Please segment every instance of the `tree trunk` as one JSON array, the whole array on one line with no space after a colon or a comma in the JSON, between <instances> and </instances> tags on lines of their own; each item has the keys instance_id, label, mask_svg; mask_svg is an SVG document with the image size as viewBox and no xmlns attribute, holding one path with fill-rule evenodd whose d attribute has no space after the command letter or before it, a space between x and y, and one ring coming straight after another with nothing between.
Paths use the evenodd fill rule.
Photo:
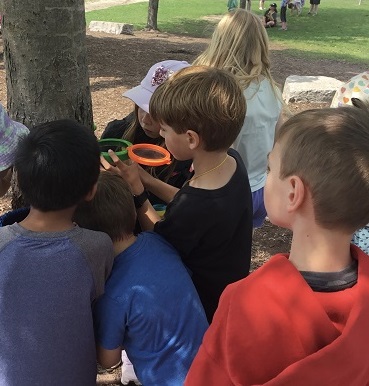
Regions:
<instances>
[{"instance_id":1,"label":"tree trunk","mask_svg":"<svg viewBox=\"0 0 369 386\"><path fill-rule=\"evenodd\" d=\"M148 16L146 28L148 30L158 30L157 23L158 10L159 4L159 0L149 0L148 12Z\"/></svg>"},{"instance_id":2,"label":"tree trunk","mask_svg":"<svg viewBox=\"0 0 369 386\"><path fill-rule=\"evenodd\" d=\"M2 27L7 88L7 105L10 116L15 120L23 123L30 128L41 123L58 119L67 118L74 119L89 127L93 128L92 104L89 83L86 50L85 46L86 32L84 0L2 0L2 10L3 14ZM16 185L13 180L13 193L12 204L13 208L25 205Z\"/></svg>"},{"instance_id":3,"label":"tree trunk","mask_svg":"<svg viewBox=\"0 0 369 386\"><path fill-rule=\"evenodd\" d=\"M85 43L86 33L84 6L84 0L3 0L3 28L4 56L7 84L7 100L8 110L12 118L30 127L43 122L64 118L74 119L92 128L93 124L91 95L90 93Z\"/></svg>"}]
</instances>

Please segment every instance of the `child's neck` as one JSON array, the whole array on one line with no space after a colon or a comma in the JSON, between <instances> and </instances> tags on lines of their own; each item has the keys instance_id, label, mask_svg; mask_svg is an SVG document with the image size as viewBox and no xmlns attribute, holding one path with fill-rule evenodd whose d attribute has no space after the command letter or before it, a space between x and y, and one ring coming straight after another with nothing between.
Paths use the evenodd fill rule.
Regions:
<instances>
[{"instance_id":1,"label":"child's neck","mask_svg":"<svg viewBox=\"0 0 369 386\"><path fill-rule=\"evenodd\" d=\"M235 171L237 166L236 162L233 157L227 156L227 151L215 152L198 151L196 155L193 158L193 167L195 171L194 176L190 179L189 184L192 187L213 190L221 187L228 183Z\"/></svg>"},{"instance_id":2,"label":"child's neck","mask_svg":"<svg viewBox=\"0 0 369 386\"><path fill-rule=\"evenodd\" d=\"M298 231L294 230L289 260L294 264L297 269L301 271L322 272L337 272L342 270L349 266L352 261L350 250L350 245L351 235L345 233L340 231L335 231L324 229L319 226L310 224L309 226L301 227Z\"/></svg>"},{"instance_id":3,"label":"child's neck","mask_svg":"<svg viewBox=\"0 0 369 386\"><path fill-rule=\"evenodd\" d=\"M128 236L125 236L123 240L115 241L114 240L113 247L115 256L121 253L134 244L137 238L134 234L132 234Z\"/></svg>"},{"instance_id":4,"label":"child's neck","mask_svg":"<svg viewBox=\"0 0 369 386\"><path fill-rule=\"evenodd\" d=\"M30 212L28 215L20 224L23 228L36 232L60 232L65 231L71 229L75 226L72 220L73 215L75 210L75 206L63 210L43 212L32 207L30 208Z\"/></svg>"}]
</instances>

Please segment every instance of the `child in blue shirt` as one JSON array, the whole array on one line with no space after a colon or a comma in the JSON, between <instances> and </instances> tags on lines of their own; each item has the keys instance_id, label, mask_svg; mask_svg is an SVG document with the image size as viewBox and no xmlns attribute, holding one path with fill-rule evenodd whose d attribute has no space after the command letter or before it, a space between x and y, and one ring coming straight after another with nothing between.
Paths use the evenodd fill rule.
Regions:
<instances>
[{"instance_id":1,"label":"child in blue shirt","mask_svg":"<svg viewBox=\"0 0 369 386\"><path fill-rule=\"evenodd\" d=\"M158 234L151 232L143 232L137 236L133 235L136 219L136 214L132 195L127 183L117 174L109 172L102 172L99 177L97 191L94 200L81 204L75 215L75 220L79 225L89 229L102 231L108 234L113 241L116 257L111 275L106 284L105 293L98 301L94 311L98 362L106 369L119 363L123 348L126 352L142 385L178 386L183 385L186 374L201 343L203 335L208 326L203 308L191 279L176 250Z\"/></svg>"}]
</instances>

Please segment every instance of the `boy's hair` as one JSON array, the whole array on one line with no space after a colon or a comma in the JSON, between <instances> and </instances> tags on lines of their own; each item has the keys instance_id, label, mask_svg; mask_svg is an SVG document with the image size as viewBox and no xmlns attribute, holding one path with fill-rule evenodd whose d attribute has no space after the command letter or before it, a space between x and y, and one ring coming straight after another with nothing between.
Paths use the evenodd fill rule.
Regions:
<instances>
[{"instance_id":1,"label":"boy's hair","mask_svg":"<svg viewBox=\"0 0 369 386\"><path fill-rule=\"evenodd\" d=\"M78 204L92 189L98 178L100 165L100 152L97 140L92 131L86 127L72 120L59 120L38 125L34 127L28 136L22 139L18 146L14 164L16 170L20 189L26 201L33 207L41 211L56 211L68 208Z\"/></svg>"},{"instance_id":2,"label":"boy's hair","mask_svg":"<svg viewBox=\"0 0 369 386\"><path fill-rule=\"evenodd\" d=\"M176 133L180 134L190 130L197 132L203 142L204 151L216 151L228 149L232 144L239 133L244 121L246 112L246 102L241 89L235 78L226 71L205 66L192 66L179 71L156 89L150 101L150 114L154 120L171 126Z\"/></svg>"},{"instance_id":3,"label":"boy's hair","mask_svg":"<svg viewBox=\"0 0 369 386\"><path fill-rule=\"evenodd\" d=\"M134 204L133 197L128 184L118 175L112 172L106 171L102 171L98 179L97 190L92 202L83 202L79 204L74 215L74 221L80 226L91 230L100 231L107 233L113 242L121 240L133 233L136 221L136 212Z\"/></svg>"},{"instance_id":4,"label":"boy's hair","mask_svg":"<svg viewBox=\"0 0 369 386\"><path fill-rule=\"evenodd\" d=\"M309 188L312 198L316 222L321 226L328 229L340 229L351 233L369 222L369 108L342 107L335 109L328 108L304 111L292 117L277 131L275 141L281 145L281 156L280 175L282 179L292 175L298 175Z\"/></svg>"},{"instance_id":5,"label":"boy's hair","mask_svg":"<svg viewBox=\"0 0 369 386\"><path fill-rule=\"evenodd\" d=\"M273 84L275 84L270 71L269 46L267 33L261 21L258 16L243 9L238 9L225 15L220 21L217 26L207 49L195 59L193 65L205 65L213 67L225 69L233 74L245 89L253 80L259 83L260 76L264 76Z\"/></svg>"}]
</instances>

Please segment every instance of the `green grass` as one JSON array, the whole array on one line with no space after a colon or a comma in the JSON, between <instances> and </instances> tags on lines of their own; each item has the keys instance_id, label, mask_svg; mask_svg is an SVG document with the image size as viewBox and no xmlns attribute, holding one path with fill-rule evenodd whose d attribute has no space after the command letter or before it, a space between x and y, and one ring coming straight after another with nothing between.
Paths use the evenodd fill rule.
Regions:
<instances>
[{"instance_id":1,"label":"green grass","mask_svg":"<svg viewBox=\"0 0 369 386\"><path fill-rule=\"evenodd\" d=\"M217 21L210 21L201 18L211 15L223 15L227 10L227 0L207 0L203 1L197 0L160 0L159 4L158 19L158 27L161 31L175 34L186 35L197 37L210 36ZM108 9L93 11L86 13L86 19L87 25L92 20L119 22L124 22L132 24L136 30L143 29L146 25L148 9L148 2L138 3L120 6L116 6Z\"/></svg>"},{"instance_id":2,"label":"green grass","mask_svg":"<svg viewBox=\"0 0 369 386\"><path fill-rule=\"evenodd\" d=\"M280 31L276 28L267 30L271 41L282 45L288 54L301 57L322 58L341 60L352 62L369 63L369 0L362 0L362 4L358 6L358 0L322 0L319 11L318 16L307 16L310 1L307 0L301 16L291 16L288 9L287 13L288 31ZM203 18L212 15L223 15L227 10L227 0L160 0L158 16L158 26L161 31L176 34L198 37L210 37L217 20ZM86 13L86 21L97 20L121 22L125 22L133 24L136 30L143 29L146 25L148 2L144 2L95 11ZM261 16L263 12L258 10L258 0L252 0L252 10Z\"/></svg>"},{"instance_id":3,"label":"green grass","mask_svg":"<svg viewBox=\"0 0 369 386\"><path fill-rule=\"evenodd\" d=\"M369 2L364 0L359 7L357 0L323 0L320 5L317 16L308 16L309 4L305 5L302 16L291 16L289 10L287 10L287 16L288 32L280 31L276 29L268 29L268 33L271 41L281 44L286 48L289 54L308 57L344 60L352 62L358 62L369 63ZM263 11L257 11L261 14Z\"/></svg>"}]
</instances>

